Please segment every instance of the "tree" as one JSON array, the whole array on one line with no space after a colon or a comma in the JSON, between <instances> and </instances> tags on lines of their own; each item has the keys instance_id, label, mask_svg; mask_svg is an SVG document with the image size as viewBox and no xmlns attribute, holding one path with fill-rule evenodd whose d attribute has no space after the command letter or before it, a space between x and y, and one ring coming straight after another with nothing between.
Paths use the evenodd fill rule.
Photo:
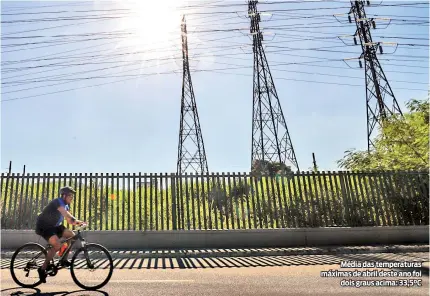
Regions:
<instances>
[{"instance_id":1,"label":"tree","mask_svg":"<svg viewBox=\"0 0 430 296\"><path fill-rule=\"evenodd\" d=\"M429 101L412 99L406 105L409 111L402 117L393 115L387 118L374 141L375 147L369 151L356 151L353 149L345 151L343 159L336 161L341 168L352 170L429 170Z\"/></svg>"},{"instance_id":2,"label":"tree","mask_svg":"<svg viewBox=\"0 0 430 296\"><path fill-rule=\"evenodd\" d=\"M289 174L292 173L291 167L286 165L285 163L274 162L270 162L265 160L254 160L252 166L251 170L251 174L254 176L262 176L262 175L274 177L276 176Z\"/></svg>"}]
</instances>

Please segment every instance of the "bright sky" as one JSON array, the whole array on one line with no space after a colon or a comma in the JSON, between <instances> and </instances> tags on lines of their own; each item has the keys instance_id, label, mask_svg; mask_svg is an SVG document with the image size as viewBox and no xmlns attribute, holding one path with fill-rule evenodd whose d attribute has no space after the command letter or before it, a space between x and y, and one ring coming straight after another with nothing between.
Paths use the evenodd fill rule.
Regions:
<instances>
[{"instance_id":1,"label":"bright sky","mask_svg":"<svg viewBox=\"0 0 430 296\"><path fill-rule=\"evenodd\" d=\"M185 4L180 1L161 0L157 1L116 2L96 1L89 2L39 1L30 2L2 1L1 171L6 172L10 160L13 160L13 172L21 172L24 164L27 172L43 173L76 172L144 172L176 172L182 78L180 22L181 14L178 5L188 5L187 16L188 36L192 78L210 172L245 172L250 170L252 115L252 71L253 60L246 1L190 1ZM364 69L359 69L357 60L348 61L348 66L341 59L358 57L361 51L360 46L353 46L352 37L342 38L347 45L335 37L355 33L355 24L349 24L346 15L338 16L340 23L331 15L349 12L350 1L303 1L273 4L274 1L260 1L259 11L272 10L263 14L260 27L265 33L266 53L301 171L311 169L313 151L320 170L338 170L336 162L346 149L367 149L366 108ZM380 7L375 7L380 1L371 1L375 6L365 8L369 16L391 17L393 21L377 20L377 30L372 31L374 41L397 42L400 46L384 46L385 55L379 57L401 108L412 98L424 99L428 92L428 14L428 5L390 6L394 4L424 2L420 1L383 1Z\"/></svg>"}]
</instances>

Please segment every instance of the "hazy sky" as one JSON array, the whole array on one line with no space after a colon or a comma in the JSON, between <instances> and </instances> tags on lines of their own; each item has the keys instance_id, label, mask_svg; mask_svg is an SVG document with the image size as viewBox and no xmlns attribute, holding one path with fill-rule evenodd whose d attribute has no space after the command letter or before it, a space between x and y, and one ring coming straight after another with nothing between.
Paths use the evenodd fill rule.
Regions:
<instances>
[{"instance_id":1,"label":"hazy sky","mask_svg":"<svg viewBox=\"0 0 430 296\"><path fill-rule=\"evenodd\" d=\"M98 1L92 2L13 2L2 1L2 21L1 170L6 171L9 161L13 160L13 172L20 172L25 164L28 172L147 172L176 172L182 76L180 11L168 8L169 1L151 1L149 6ZM346 15L338 16L339 22L331 15L338 13L348 13L349 1L323 2L304 1L300 3L259 4L259 10L273 10L262 16L267 56L301 171L312 167L312 151L321 170L337 170L336 160L342 158L344 151L351 148L366 149L367 143L364 69L359 69L357 59L344 63L341 59L358 57L361 51L360 46L353 46L352 37L343 37L346 46L337 36L355 33L355 24L349 24ZM249 34L246 1L210 1L224 7L208 7L189 10L187 17L192 78L209 168L213 172L249 172L251 153L252 93L252 49ZM393 21L377 20L377 30L372 31L374 41L397 42L399 47L384 45L385 55L379 57L401 108L412 98L422 99L428 95L428 5L387 6L403 2L383 1L382 6L366 8L368 15L392 17ZM202 2L190 2L186 5L198 5Z\"/></svg>"}]
</instances>

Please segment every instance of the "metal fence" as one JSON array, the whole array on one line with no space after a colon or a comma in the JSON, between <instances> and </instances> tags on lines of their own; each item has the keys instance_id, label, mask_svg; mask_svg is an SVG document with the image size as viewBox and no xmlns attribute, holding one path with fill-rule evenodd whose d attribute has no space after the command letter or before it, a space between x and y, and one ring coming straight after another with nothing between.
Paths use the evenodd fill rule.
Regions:
<instances>
[{"instance_id":1,"label":"metal fence","mask_svg":"<svg viewBox=\"0 0 430 296\"><path fill-rule=\"evenodd\" d=\"M253 229L314 227L410 225L429 225L429 172L396 171L382 172L302 172L280 177L262 176L256 177L246 173L214 173L205 175L147 174L28 174L1 174L1 228L6 229L34 229L37 216L50 201L57 197L60 187L67 185L75 187L77 192L71 206L71 213L79 219L89 222L89 230L138 230Z\"/></svg>"}]
</instances>

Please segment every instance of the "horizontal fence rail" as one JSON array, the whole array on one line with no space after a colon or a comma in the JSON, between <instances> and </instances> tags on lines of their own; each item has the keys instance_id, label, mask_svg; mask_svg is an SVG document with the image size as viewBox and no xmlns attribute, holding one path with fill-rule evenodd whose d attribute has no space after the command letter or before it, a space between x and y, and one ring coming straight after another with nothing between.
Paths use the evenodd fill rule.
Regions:
<instances>
[{"instance_id":1,"label":"horizontal fence rail","mask_svg":"<svg viewBox=\"0 0 430 296\"><path fill-rule=\"evenodd\" d=\"M59 189L66 185L73 186L77 192L71 205L71 212L76 218L89 222L89 230L162 230L257 229L312 227L338 227L420 225L429 225L429 172L395 171L371 172L304 172L291 174L287 176L254 176L248 173L214 173L202 175L150 174L48 174L1 174L1 229L34 229L37 216L50 201L58 196Z\"/></svg>"}]
</instances>

